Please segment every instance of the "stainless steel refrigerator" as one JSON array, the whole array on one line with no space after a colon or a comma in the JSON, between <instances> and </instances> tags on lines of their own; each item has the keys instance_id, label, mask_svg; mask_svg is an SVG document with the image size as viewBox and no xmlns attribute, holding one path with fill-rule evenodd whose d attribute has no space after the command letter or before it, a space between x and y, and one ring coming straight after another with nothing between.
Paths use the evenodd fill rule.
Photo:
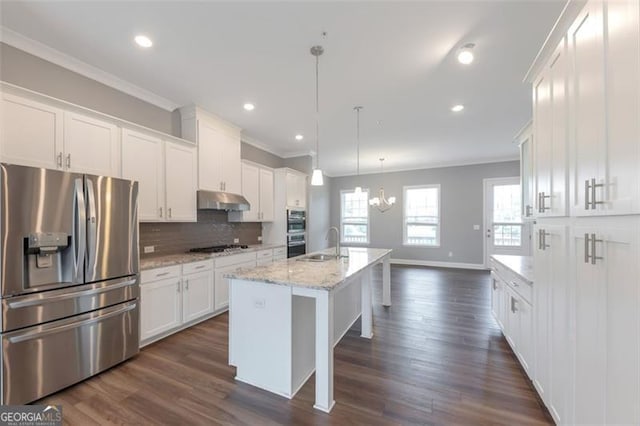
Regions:
<instances>
[{"instance_id":1,"label":"stainless steel refrigerator","mask_svg":"<svg viewBox=\"0 0 640 426\"><path fill-rule=\"evenodd\" d=\"M33 401L96 374L136 354L139 349L139 267L137 209L138 183L126 180L5 164L0 164L0 250L1 354L2 404L22 404Z\"/></svg>"}]
</instances>

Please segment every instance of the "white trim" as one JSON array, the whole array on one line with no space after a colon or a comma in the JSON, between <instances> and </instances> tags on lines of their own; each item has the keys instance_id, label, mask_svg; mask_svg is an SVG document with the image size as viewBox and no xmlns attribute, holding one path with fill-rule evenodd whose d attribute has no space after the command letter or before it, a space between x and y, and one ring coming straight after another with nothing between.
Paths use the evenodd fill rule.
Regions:
<instances>
[{"instance_id":1,"label":"white trim","mask_svg":"<svg viewBox=\"0 0 640 426\"><path fill-rule=\"evenodd\" d=\"M91 79L168 111L172 111L179 107L178 103L158 95L124 80L114 75L64 53L38 41L29 38L19 33L4 26L0 26L0 41L35 56Z\"/></svg>"},{"instance_id":2,"label":"white trim","mask_svg":"<svg viewBox=\"0 0 640 426\"><path fill-rule=\"evenodd\" d=\"M311 149L301 149L303 150L291 151L287 151L282 153L281 157L286 159L288 158L292 158L304 156L310 156L315 158L315 151Z\"/></svg>"},{"instance_id":3,"label":"white trim","mask_svg":"<svg viewBox=\"0 0 640 426\"><path fill-rule=\"evenodd\" d=\"M432 267L453 268L461 269L482 270L488 270L483 264L465 263L454 262L438 261L419 260L411 259L397 259L391 258L390 261L391 264L403 265L426 266Z\"/></svg>"},{"instance_id":4,"label":"white trim","mask_svg":"<svg viewBox=\"0 0 640 426\"><path fill-rule=\"evenodd\" d=\"M515 156L497 157L481 160L470 160L457 162L457 161L438 163L419 167L399 168L387 168L385 165L384 175L396 172L404 172L420 170L426 170L438 168L444 168L457 167L488 164L519 161L519 154ZM365 171L360 170L360 175L367 175L382 174L379 170ZM329 176L333 177L341 177L356 176L355 173L350 172L343 174L337 173Z\"/></svg>"}]
</instances>

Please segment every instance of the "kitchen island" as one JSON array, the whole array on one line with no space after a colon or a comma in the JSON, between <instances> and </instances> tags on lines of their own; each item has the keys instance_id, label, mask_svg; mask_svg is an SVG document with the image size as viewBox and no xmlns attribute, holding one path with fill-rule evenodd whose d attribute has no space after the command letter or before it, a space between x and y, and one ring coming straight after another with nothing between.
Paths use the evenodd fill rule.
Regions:
<instances>
[{"instance_id":1,"label":"kitchen island","mask_svg":"<svg viewBox=\"0 0 640 426\"><path fill-rule=\"evenodd\" d=\"M356 320L361 317L361 337L369 339L373 338L372 323L372 291L371 287L373 268L376 264L383 263L383 305L390 306L390 274L389 265L391 249L345 248L341 250L342 257L321 261L307 261L310 255L279 261L270 265L237 271L226 276L230 278L229 333L229 364L237 367L236 379L291 399L315 371L316 373L315 408L327 412L333 408L333 349ZM334 254L335 248L318 253L329 255Z\"/></svg>"}]
</instances>

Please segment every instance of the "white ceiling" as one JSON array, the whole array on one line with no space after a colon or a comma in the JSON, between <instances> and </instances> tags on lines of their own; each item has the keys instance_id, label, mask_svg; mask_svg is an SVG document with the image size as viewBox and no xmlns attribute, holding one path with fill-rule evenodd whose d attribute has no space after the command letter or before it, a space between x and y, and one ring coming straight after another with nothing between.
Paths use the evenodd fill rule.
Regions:
<instances>
[{"instance_id":1,"label":"white ceiling","mask_svg":"<svg viewBox=\"0 0 640 426\"><path fill-rule=\"evenodd\" d=\"M566 1L562 0L500 1L257 2L111 1L64 2L2 1L2 25L171 101L177 105L196 104L242 127L247 135L283 156L314 150L314 59L308 51L313 44L323 44L326 53L320 58L320 165L330 176L355 173L355 105L364 105L361 115L361 172L380 170L378 157L386 157L385 170L415 169L450 164L478 163L517 157L517 147L511 143L513 136L531 117L530 88L521 80ZM465 67L455 60L456 48L468 42L476 43L474 64ZM147 34L155 43L150 50L142 50L131 41L137 33ZM451 113L450 106L459 103L466 105L463 113ZM257 106L250 114L241 107L248 100ZM296 132L306 135L303 142L294 141Z\"/></svg>"}]
</instances>

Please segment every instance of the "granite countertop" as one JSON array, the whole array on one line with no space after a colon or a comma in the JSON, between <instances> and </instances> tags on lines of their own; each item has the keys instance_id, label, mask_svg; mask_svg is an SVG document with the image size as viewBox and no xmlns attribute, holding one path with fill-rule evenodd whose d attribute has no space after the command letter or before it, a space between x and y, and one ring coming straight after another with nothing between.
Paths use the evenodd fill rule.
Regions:
<instances>
[{"instance_id":1,"label":"granite countertop","mask_svg":"<svg viewBox=\"0 0 640 426\"><path fill-rule=\"evenodd\" d=\"M269 265L243 269L225 274L225 277L252 281L256 281L288 286L330 290L337 288L348 278L369 266L378 262L392 252L388 249L356 248L343 248L341 253L348 257L320 262L314 262L300 261L295 258L277 261ZM314 253L335 254L335 248L331 248Z\"/></svg>"},{"instance_id":2,"label":"granite countertop","mask_svg":"<svg viewBox=\"0 0 640 426\"><path fill-rule=\"evenodd\" d=\"M492 255L491 257L500 264L509 269L532 285L534 281L533 264L533 256L501 255Z\"/></svg>"},{"instance_id":3,"label":"granite countertop","mask_svg":"<svg viewBox=\"0 0 640 426\"><path fill-rule=\"evenodd\" d=\"M254 245L249 245L247 249L230 252L210 253L193 253L189 252L165 255L161 255L146 257L140 259L140 271L175 265L200 261L220 257L253 252L270 249L278 248L287 246L280 244L256 244Z\"/></svg>"}]
</instances>

